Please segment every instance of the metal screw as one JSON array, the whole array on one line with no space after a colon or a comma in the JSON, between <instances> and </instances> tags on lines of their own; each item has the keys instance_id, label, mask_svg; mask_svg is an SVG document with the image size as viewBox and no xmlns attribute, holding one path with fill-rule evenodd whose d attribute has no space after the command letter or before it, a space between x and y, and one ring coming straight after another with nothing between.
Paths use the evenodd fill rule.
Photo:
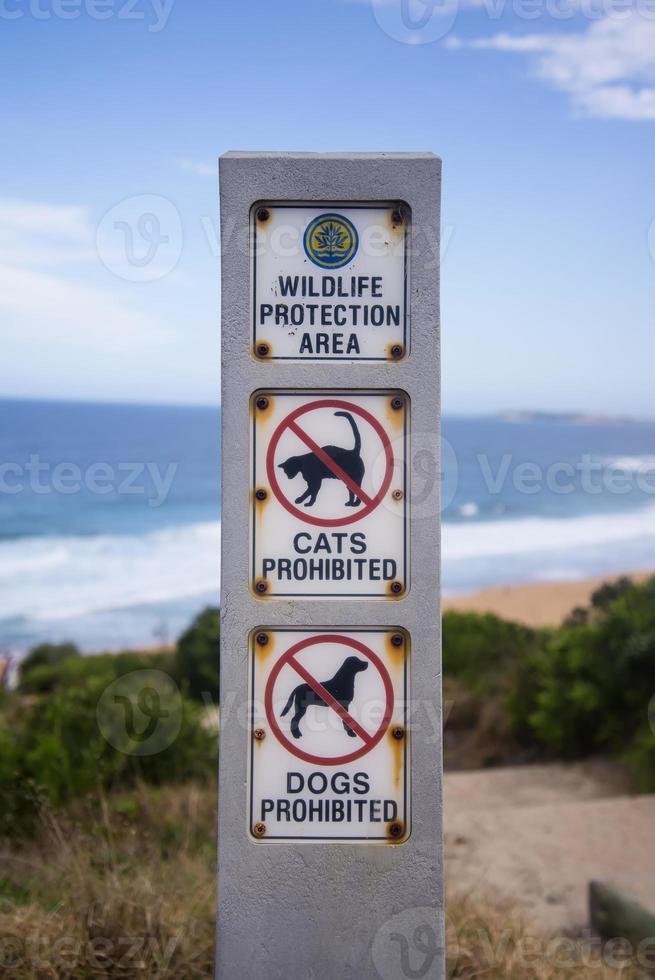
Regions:
<instances>
[{"instance_id":1,"label":"metal screw","mask_svg":"<svg viewBox=\"0 0 655 980\"><path fill-rule=\"evenodd\" d=\"M392 358L399 359L403 354L403 346L400 344L393 344L390 351Z\"/></svg>"},{"instance_id":2,"label":"metal screw","mask_svg":"<svg viewBox=\"0 0 655 980\"><path fill-rule=\"evenodd\" d=\"M254 835L258 837L264 836L266 832L266 826L264 822L259 822L254 825L253 830Z\"/></svg>"},{"instance_id":3,"label":"metal screw","mask_svg":"<svg viewBox=\"0 0 655 980\"><path fill-rule=\"evenodd\" d=\"M392 498L397 501L402 500L404 495L402 490L398 489L397 489L392 492Z\"/></svg>"},{"instance_id":4,"label":"metal screw","mask_svg":"<svg viewBox=\"0 0 655 980\"><path fill-rule=\"evenodd\" d=\"M392 730L392 735L394 739L399 740L404 739L404 729L400 727L394 727Z\"/></svg>"},{"instance_id":5,"label":"metal screw","mask_svg":"<svg viewBox=\"0 0 655 980\"><path fill-rule=\"evenodd\" d=\"M402 646L404 642L404 638L402 634L396 633L391 636L391 644L396 647Z\"/></svg>"},{"instance_id":6,"label":"metal screw","mask_svg":"<svg viewBox=\"0 0 655 980\"><path fill-rule=\"evenodd\" d=\"M390 586L391 592L396 595L402 592L403 588L402 584L398 581L393 581Z\"/></svg>"},{"instance_id":7,"label":"metal screw","mask_svg":"<svg viewBox=\"0 0 655 980\"><path fill-rule=\"evenodd\" d=\"M253 732L253 736L256 740L261 741L266 737L266 731L262 728L256 728Z\"/></svg>"},{"instance_id":8,"label":"metal screw","mask_svg":"<svg viewBox=\"0 0 655 980\"><path fill-rule=\"evenodd\" d=\"M256 401L256 407L261 410L265 410L269 405L269 400L264 396L259 396Z\"/></svg>"},{"instance_id":9,"label":"metal screw","mask_svg":"<svg viewBox=\"0 0 655 980\"><path fill-rule=\"evenodd\" d=\"M402 212L398 209L394 209L392 212L392 222L395 224L401 224L403 221L403 217Z\"/></svg>"},{"instance_id":10,"label":"metal screw","mask_svg":"<svg viewBox=\"0 0 655 980\"><path fill-rule=\"evenodd\" d=\"M267 357L270 353L270 344L263 342L258 344L257 343L256 352L259 357Z\"/></svg>"},{"instance_id":11,"label":"metal screw","mask_svg":"<svg viewBox=\"0 0 655 980\"><path fill-rule=\"evenodd\" d=\"M263 646L267 645L269 641L269 637L267 633L263 632L257 633L256 640L257 644Z\"/></svg>"},{"instance_id":12,"label":"metal screw","mask_svg":"<svg viewBox=\"0 0 655 980\"><path fill-rule=\"evenodd\" d=\"M268 588L268 583L264 580L258 580L255 587L258 593L262 594L266 592Z\"/></svg>"},{"instance_id":13,"label":"metal screw","mask_svg":"<svg viewBox=\"0 0 655 980\"><path fill-rule=\"evenodd\" d=\"M257 500L262 501L266 499L267 497L267 493L265 489L260 488L256 490L255 495Z\"/></svg>"},{"instance_id":14,"label":"metal screw","mask_svg":"<svg viewBox=\"0 0 655 980\"><path fill-rule=\"evenodd\" d=\"M401 836L403 832L403 827L401 823L397 822L393 822L389 827L389 833L392 837L396 838Z\"/></svg>"},{"instance_id":15,"label":"metal screw","mask_svg":"<svg viewBox=\"0 0 655 980\"><path fill-rule=\"evenodd\" d=\"M270 211L266 208L260 208L257 212L257 217L259 221L264 222L268 220L270 216Z\"/></svg>"},{"instance_id":16,"label":"metal screw","mask_svg":"<svg viewBox=\"0 0 655 980\"><path fill-rule=\"evenodd\" d=\"M396 411L401 409L404 405L404 400L400 397L397 396L391 399L391 408Z\"/></svg>"}]
</instances>

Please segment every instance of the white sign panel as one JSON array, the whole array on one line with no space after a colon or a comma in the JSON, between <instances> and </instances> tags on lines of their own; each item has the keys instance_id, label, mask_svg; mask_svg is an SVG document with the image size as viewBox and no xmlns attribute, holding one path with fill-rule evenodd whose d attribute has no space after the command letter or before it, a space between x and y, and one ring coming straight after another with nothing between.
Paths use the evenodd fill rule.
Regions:
<instances>
[{"instance_id":1,"label":"white sign panel","mask_svg":"<svg viewBox=\"0 0 655 980\"><path fill-rule=\"evenodd\" d=\"M260 629L252 634L251 673L252 718L249 775L250 833L259 840L358 840L402 843L409 835L407 743L406 710L407 706L409 639L403 630L352 628L345 630Z\"/></svg>"},{"instance_id":2,"label":"white sign panel","mask_svg":"<svg viewBox=\"0 0 655 980\"><path fill-rule=\"evenodd\" d=\"M252 451L251 586L257 596L354 597L400 597L408 588L408 530L406 458L409 410L407 397L401 392L380 390L373 392L269 391L255 393L252 400Z\"/></svg>"},{"instance_id":3,"label":"white sign panel","mask_svg":"<svg viewBox=\"0 0 655 980\"><path fill-rule=\"evenodd\" d=\"M366 205L314 205L260 204L252 209L252 316L253 350L257 357L276 360L386 360L403 358L408 348L407 242L409 231L409 210L399 203Z\"/></svg>"}]
</instances>

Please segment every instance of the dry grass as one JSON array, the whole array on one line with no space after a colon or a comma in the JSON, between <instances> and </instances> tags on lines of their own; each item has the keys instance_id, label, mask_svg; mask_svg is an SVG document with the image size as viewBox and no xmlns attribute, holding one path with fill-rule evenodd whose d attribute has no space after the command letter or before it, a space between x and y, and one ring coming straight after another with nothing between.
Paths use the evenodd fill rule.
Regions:
<instances>
[{"instance_id":1,"label":"dry grass","mask_svg":"<svg viewBox=\"0 0 655 980\"><path fill-rule=\"evenodd\" d=\"M88 802L62 814L44 813L37 839L25 843L3 842L0 846L0 976L20 980L48 980L54 978L131 977L178 980L212 976L215 897L215 787L138 787L134 792ZM511 909L486 902L455 899L448 906L449 976L453 978L509 978L513 980L565 980L569 977L598 980L637 977L631 967L619 972L606 966L582 943L570 941L566 947L528 929Z\"/></svg>"},{"instance_id":2,"label":"dry grass","mask_svg":"<svg viewBox=\"0 0 655 980\"><path fill-rule=\"evenodd\" d=\"M484 978L488 980L569 980L637 980L645 975L626 954L623 946L601 943L600 939L591 935L574 937L548 935L529 925L515 907L495 901L450 896L447 906L447 977L454 978Z\"/></svg>"},{"instance_id":3,"label":"dry grass","mask_svg":"<svg viewBox=\"0 0 655 980\"><path fill-rule=\"evenodd\" d=\"M62 815L44 813L38 839L20 846L5 843L0 854L0 937L4 937L5 966L13 966L8 976L19 978L56 978L117 977L180 978L211 977L213 962L215 890L215 789L192 786L183 789L140 787L133 793L96 801ZM9 947L15 963L6 955Z\"/></svg>"}]
</instances>

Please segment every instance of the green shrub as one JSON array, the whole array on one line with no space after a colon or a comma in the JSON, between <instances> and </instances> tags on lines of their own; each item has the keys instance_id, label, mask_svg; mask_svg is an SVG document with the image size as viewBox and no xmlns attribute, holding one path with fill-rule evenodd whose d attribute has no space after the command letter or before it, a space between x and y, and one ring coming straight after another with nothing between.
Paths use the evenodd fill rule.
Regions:
<instances>
[{"instance_id":1,"label":"green shrub","mask_svg":"<svg viewBox=\"0 0 655 980\"><path fill-rule=\"evenodd\" d=\"M644 792L655 793L655 729L648 727L639 732L624 758L628 765L640 790Z\"/></svg>"},{"instance_id":2,"label":"green shrub","mask_svg":"<svg viewBox=\"0 0 655 980\"><path fill-rule=\"evenodd\" d=\"M36 671L41 673L42 677L47 677L48 669L55 669L64 662L80 656L80 652L76 645L70 642L60 643L61 644L44 643L33 647L19 665L19 679L21 684L25 683L30 676Z\"/></svg>"},{"instance_id":3,"label":"green shrub","mask_svg":"<svg viewBox=\"0 0 655 980\"><path fill-rule=\"evenodd\" d=\"M567 626L544 635L541 647L530 659L529 671L534 681L532 698L513 703L518 721L528 726L542 745L559 757L580 757L593 752L611 752L630 757L635 749L640 781L648 780L648 768L655 779L655 766L648 735L642 735L648 714L649 702L655 690L655 577L640 585L620 581L598 591L587 622Z\"/></svg>"},{"instance_id":4,"label":"green shrub","mask_svg":"<svg viewBox=\"0 0 655 980\"><path fill-rule=\"evenodd\" d=\"M632 581L626 577L621 577L615 581L603 583L600 587L593 592L591 596L591 607L595 610L602 610L606 609L618 598L630 592L633 587Z\"/></svg>"},{"instance_id":5,"label":"green shrub","mask_svg":"<svg viewBox=\"0 0 655 980\"><path fill-rule=\"evenodd\" d=\"M200 699L209 697L214 703L218 703L219 691L220 610L215 607L207 607L194 620L191 625L179 638L173 661L173 675L186 693L193 698Z\"/></svg>"},{"instance_id":6,"label":"green shrub","mask_svg":"<svg viewBox=\"0 0 655 980\"><path fill-rule=\"evenodd\" d=\"M25 823L29 830L29 819L39 794L56 806L94 790L133 785L138 780L156 784L214 777L217 755L216 733L205 725L201 708L181 694L170 677L158 669L139 669L117 676L105 658L99 658L105 669L88 674L74 684L64 685L20 712L20 723L0 729L0 795L2 799L1 831L11 832ZM150 736L147 726L151 721L154 734Z\"/></svg>"},{"instance_id":7,"label":"green shrub","mask_svg":"<svg viewBox=\"0 0 655 980\"><path fill-rule=\"evenodd\" d=\"M158 784L216 777L217 738L203 708L187 696L189 692L197 698L207 691L218 694L219 610L205 609L182 636L177 652L101 654L82 656L73 644L42 644L31 651L20 666L18 692L3 695L0 704L0 834L30 831L41 798L57 806L94 790L134 785L138 780Z\"/></svg>"},{"instance_id":8,"label":"green shrub","mask_svg":"<svg viewBox=\"0 0 655 980\"><path fill-rule=\"evenodd\" d=\"M527 673L533 680L529 694L512 698L513 716L517 727L524 731L531 730L538 742L557 757L572 758L584 756L603 747L599 735L602 722L603 702L595 652L596 635L593 626L582 625L557 630L545 637L542 648L532 657Z\"/></svg>"},{"instance_id":9,"label":"green shrub","mask_svg":"<svg viewBox=\"0 0 655 980\"><path fill-rule=\"evenodd\" d=\"M638 586L624 578L601 586L593 595L588 608L575 610L560 628L534 632L490 616L449 613L444 616L444 676L456 678L468 691L487 697L499 694L509 713L512 733L522 748L565 759L580 758L593 753L611 754L627 759L641 788L655 788L655 720L653 709L648 726L649 702L655 692L655 577Z\"/></svg>"},{"instance_id":10,"label":"green shrub","mask_svg":"<svg viewBox=\"0 0 655 980\"><path fill-rule=\"evenodd\" d=\"M27 773L19 741L14 733L0 727L0 835L10 835L32 831L39 791Z\"/></svg>"},{"instance_id":11,"label":"green shrub","mask_svg":"<svg viewBox=\"0 0 655 980\"><path fill-rule=\"evenodd\" d=\"M133 670L155 668L171 673L173 656L169 653L142 653L130 651L116 654L96 654L66 658L57 663L33 666L26 674L21 673L19 692L25 694L47 694L63 688L78 686L96 678L116 677Z\"/></svg>"},{"instance_id":12,"label":"green shrub","mask_svg":"<svg viewBox=\"0 0 655 980\"><path fill-rule=\"evenodd\" d=\"M478 693L498 693L507 691L512 681L513 674L528 657L536 647L537 635L533 630L490 614L464 613L449 611L443 615L443 676L454 678L464 684L470 691Z\"/></svg>"}]
</instances>

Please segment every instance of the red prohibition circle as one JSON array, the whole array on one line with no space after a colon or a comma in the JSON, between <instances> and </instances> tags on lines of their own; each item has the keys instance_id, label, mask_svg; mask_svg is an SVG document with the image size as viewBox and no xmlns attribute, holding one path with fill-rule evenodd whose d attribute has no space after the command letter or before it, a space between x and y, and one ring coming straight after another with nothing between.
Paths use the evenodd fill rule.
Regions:
<instances>
[{"instance_id":1,"label":"red prohibition circle","mask_svg":"<svg viewBox=\"0 0 655 980\"><path fill-rule=\"evenodd\" d=\"M321 399L296 409L284 418L276 428L271 438L266 457L266 470L270 485L277 499L287 511L304 522L315 526L330 527L344 526L361 520L373 511L383 499L390 485L393 474L393 453L389 437L377 419L366 410L347 401L336 399ZM280 439L285 430L301 416L307 413L322 408L332 408L345 409L358 415L371 425L382 442L385 455L385 474L379 490L369 503L355 513L343 518L328 519L313 516L290 502L281 490L275 471L275 453Z\"/></svg>"},{"instance_id":2,"label":"red prohibition circle","mask_svg":"<svg viewBox=\"0 0 655 980\"><path fill-rule=\"evenodd\" d=\"M369 752L380 742L386 731L392 716L394 704L393 686L387 670L380 658L369 648L359 641L352 638L329 634L325 634L300 641L289 648L274 666L268 679L265 694L265 709L268 722L272 730L282 745L295 756L305 761L321 765L342 765L356 760ZM383 682L385 693L385 710L379 728L362 747L350 753L335 757L326 757L306 752L300 748L284 734L277 722L273 708L273 690L278 676L283 667L300 651L312 646L328 642L342 645L354 649L369 659L377 669Z\"/></svg>"}]
</instances>

